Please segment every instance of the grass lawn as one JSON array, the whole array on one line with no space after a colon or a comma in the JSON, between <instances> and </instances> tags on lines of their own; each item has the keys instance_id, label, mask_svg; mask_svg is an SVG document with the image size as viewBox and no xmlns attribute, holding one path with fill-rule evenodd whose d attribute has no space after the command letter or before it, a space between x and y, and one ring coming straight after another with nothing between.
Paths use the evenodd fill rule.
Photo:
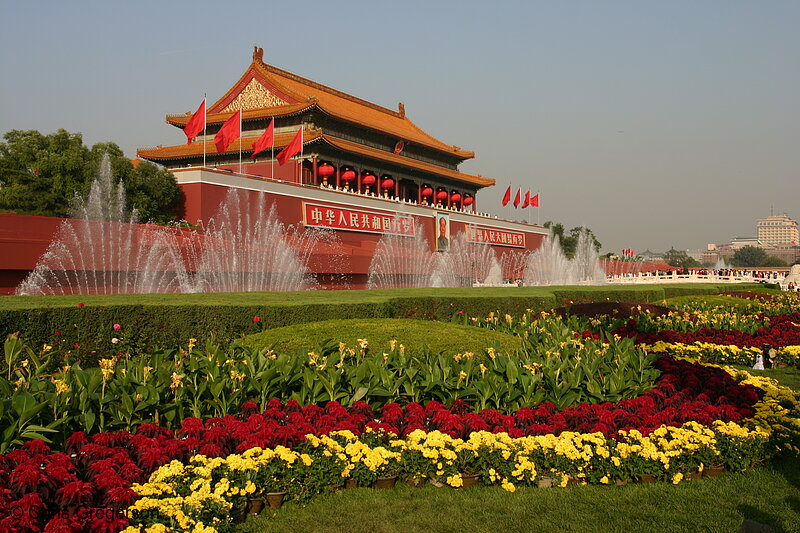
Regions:
<instances>
[{"instance_id":1,"label":"grass lawn","mask_svg":"<svg viewBox=\"0 0 800 533\"><path fill-rule=\"evenodd\" d=\"M791 388L794 390L800 390L800 368L794 366L792 367L776 368L761 370L755 370L750 367L735 365L735 368L745 370L753 375L770 377L778 381L780 385Z\"/></svg>"},{"instance_id":2,"label":"grass lawn","mask_svg":"<svg viewBox=\"0 0 800 533\"><path fill-rule=\"evenodd\" d=\"M136 305L197 305L210 306L241 305L270 305L289 306L293 305L382 302L397 298L431 297L436 298L494 298L515 297L548 298L561 291L586 293L611 291L629 293L632 301L636 301L635 295L644 290L679 288L685 289L750 290L753 284L733 285L677 283L665 284L620 286L614 285L585 286L444 288L309 291L289 292L207 293L185 294L100 295L50 296L0 296L0 309L21 309L57 307L70 307L82 303L93 306Z\"/></svg>"},{"instance_id":3,"label":"grass lawn","mask_svg":"<svg viewBox=\"0 0 800 533\"><path fill-rule=\"evenodd\" d=\"M736 532L744 518L767 524L777 532L800 532L800 458L785 458L743 473L727 473L720 478L685 482L675 486L665 482L648 485L632 484L624 487L594 486L543 489L523 488L509 494L498 487L478 487L464 490L431 487L416 489L400 484L393 490L353 489L316 497L310 504L303 506L292 503L258 518L250 519L238 528L245 532L328 532L425 533L570 531L575 532Z\"/></svg>"},{"instance_id":4,"label":"grass lawn","mask_svg":"<svg viewBox=\"0 0 800 533\"><path fill-rule=\"evenodd\" d=\"M371 352L388 349L389 341L394 339L403 344L407 352L420 354L426 345L435 353L444 352L450 354L466 352L483 353L486 347L498 344L501 351L513 351L521 346L520 338L494 331L449 323L406 319L355 319L353 320L332 320L288 326L269 330L243 338L239 343L256 348L274 346L276 351L292 353L302 348L316 350L324 343L332 341L337 344L343 342L352 348L358 349L357 339L367 339Z\"/></svg>"}]
</instances>

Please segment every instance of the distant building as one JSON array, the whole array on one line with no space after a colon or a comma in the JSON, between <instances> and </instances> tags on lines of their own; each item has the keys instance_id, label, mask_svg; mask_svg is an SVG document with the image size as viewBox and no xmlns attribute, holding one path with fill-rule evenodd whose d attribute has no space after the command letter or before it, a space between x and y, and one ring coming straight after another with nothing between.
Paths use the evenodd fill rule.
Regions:
<instances>
[{"instance_id":1,"label":"distant building","mask_svg":"<svg viewBox=\"0 0 800 533\"><path fill-rule=\"evenodd\" d=\"M746 246L752 246L757 247L764 248L765 243L756 237L736 237L731 240L730 247L736 250L740 249Z\"/></svg>"},{"instance_id":2,"label":"distant building","mask_svg":"<svg viewBox=\"0 0 800 533\"><path fill-rule=\"evenodd\" d=\"M770 216L757 221L758 240L765 244L778 246L783 245L795 245L800 244L800 229L798 226L798 222L790 218L787 214Z\"/></svg>"},{"instance_id":3,"label":"distant building","mask_svg":"<svg viewBox=\"0 0 800 533\"><path fill-rule=\"evenodd\" d=\"M664 253L653 252L648 249L643 252L638 252L637 256L646 262L662 262L664 259Z\"/></svg>"}]
</instances>

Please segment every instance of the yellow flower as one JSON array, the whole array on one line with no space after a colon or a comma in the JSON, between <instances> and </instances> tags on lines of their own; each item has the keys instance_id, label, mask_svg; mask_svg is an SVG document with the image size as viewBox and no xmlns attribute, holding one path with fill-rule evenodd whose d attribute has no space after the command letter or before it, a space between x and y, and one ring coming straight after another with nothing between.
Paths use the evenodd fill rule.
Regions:
<instances>
[{"instance_id":1,"label":"yellow flower","mask_svg":"<svg viewBox=\"0 0 800 533\"><path fill-rule=\"evenodd\" d=\"M175 372L172 373L171 380L170 389L174 391L178 388L183 386L182 380L184 377L184 375L178 374Z\"/></svg>"}]
</instances>

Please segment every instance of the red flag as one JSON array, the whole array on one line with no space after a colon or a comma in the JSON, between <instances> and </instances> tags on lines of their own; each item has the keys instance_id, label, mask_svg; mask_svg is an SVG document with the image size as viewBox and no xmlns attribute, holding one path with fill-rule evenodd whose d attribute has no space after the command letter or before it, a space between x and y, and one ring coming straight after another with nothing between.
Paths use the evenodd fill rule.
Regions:
<instances>
[{"instance_id":1,"label":"red flag","mask_svg":"<svg viewBox=\"0 0 800 533\"><path fill-rule=\"evenodd\" d=\"M268 126L265 131L253 145L253 152L251 156L251 159L255 158L256 155L267 148L274 145L274 118Z\"/></svg>"},{"instance_id":2,"label":"red flag","mask_svg":"<svg viewBox=\"0 0 800 533\"><path fill-rule=\"evenodd\" d=\"M536 195L532 197L530 202L530 206L535 207L539 207L539 193L536 194Z\"/></svg>"},{"instance_id":3,"label":"red flag","mask_svg":"<svg viewBox=\"0 0 800 533\"><path fill-rule=\"evenodd\" d=\"M519 207L521 200L521 189L518 189L513 203L514 207L517 208Z\"/></svg>"},{"instance_id":4,"label":"red flag","mask_svg":"<svg viewBox=\"0 0 800 533\"><path fill-rule=\"evenodd\" d=\"M187 137L187 144L191 144L193 138L200 134L206 128L206 99L204 99L198 109L190 118L185 126L184 131Z\"/></svg>"},{"instance_id":5,"label":"red flag","mask_svg":"<svg viewBox=\"0 0 800 533\"><path fill-rule=\"evenodd\" d=\"M511 198L511 194L512 188L513 187L509 186L504 195L502 201L502 206L506 206L509 202Z\"/></svg>"},{"instance_id":6,"label":"red flag","mask_svg":"<svg viewBox=\"0 0 800 533\"><path fill-rule=\"evenodd\" d=\"M228 147L232 142L240 137L241 133L241 110L235 113L232 117L227 120L217 133L214 140L218 153L224 153Z\"/></svg>"},{"instance_id":7,"label":"red flag","mask_svg":"<svg viewBox=\"0 0 800 533\"><path fill-rule=\"evenodd\" d=\"M530 204L531 200L530 193L529 189L526 193L523 203L521 207L523 208L527 208Z\"/></svg>"},{"instance_id":8,"label":"red flag","mask_svg":"<svg viewBox=\"0 0 800 533\"><path fill-rule=\"evenodd\" d=\"M282 151L277 154L276 158L281 166L284 164L293 156L301 152L303 143L303 129L302 125L293 139Z\"/></svg>"}]
</instances>

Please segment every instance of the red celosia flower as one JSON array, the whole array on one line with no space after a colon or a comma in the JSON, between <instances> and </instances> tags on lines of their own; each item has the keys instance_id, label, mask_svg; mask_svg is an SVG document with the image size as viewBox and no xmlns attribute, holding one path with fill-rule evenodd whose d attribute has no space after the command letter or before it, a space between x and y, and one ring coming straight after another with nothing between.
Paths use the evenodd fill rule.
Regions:
<instances>
[{"instance_id":1,"label":"red celosia flower","mask_svg":"<svg viewBox=\"0 0 800 533\"><path fill-rule=\"evenodd\" d=\"M210 458L223 456L223 452L221 448L214 444L203 444L199 450L199 454L203 455Z\"/></svg>"},{"instance_id":2,"label":"red celosia flower","mask_svg":"<svg viewBox=\"0 0 800 533\"><path fill-rule=\"evenodd\" d=\"M76 480L67 484L58 491L58 495L60 499L60 504L62 509L77 505L88 505L93 501L95 490L91 483Z\"/></svg>"},{"instance_id":3,"label":"red celosia flower","mask_svg":"<svg viewBox=\"0 0 800 533\"><path fill-rule=\"evenodd\" d=\"M117 486L111 488L105 492L105 498L104 503L107 507L114 508L126 508L134 502L139 496L128 486Z\"/></svg>"},{"instance_id":4,"label":"red celosia flower","mask_svg":"<svg viewBox=\"0 0 800 533\"><path fill-rule=\"evenodd\" d=\"M77 514L60 513L49 520L44 529L44 533L78 533L84 530L84 525Z\"/></svg>"}]
</instances>

